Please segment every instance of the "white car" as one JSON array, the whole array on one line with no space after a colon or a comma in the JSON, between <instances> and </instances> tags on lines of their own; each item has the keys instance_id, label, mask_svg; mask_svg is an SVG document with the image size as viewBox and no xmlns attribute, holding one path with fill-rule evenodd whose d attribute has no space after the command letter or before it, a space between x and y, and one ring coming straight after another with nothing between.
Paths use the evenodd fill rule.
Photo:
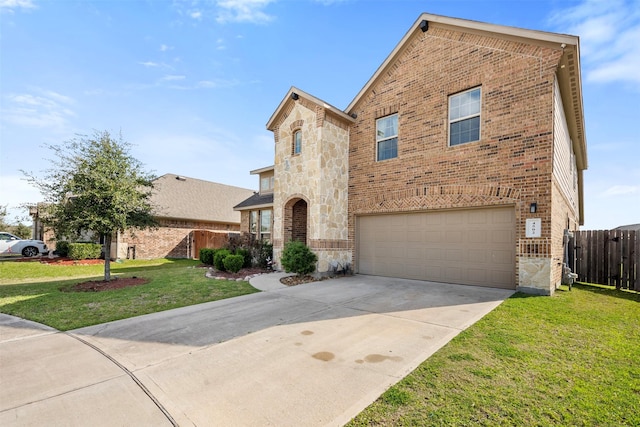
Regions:
<instances>
[{"instance_id":1,"label":"white car","mask_svg":"<svg viewBox=\"0 0 640 427\"><path fill-rule=\"evenodd\" d=\"M5 232L0 232L0 254L20 254L26 257L31 257L39 255L44 255L48 254L48 250L46 244L40 240L22 239L12 234Z\"/></svg>"}]
</instances>

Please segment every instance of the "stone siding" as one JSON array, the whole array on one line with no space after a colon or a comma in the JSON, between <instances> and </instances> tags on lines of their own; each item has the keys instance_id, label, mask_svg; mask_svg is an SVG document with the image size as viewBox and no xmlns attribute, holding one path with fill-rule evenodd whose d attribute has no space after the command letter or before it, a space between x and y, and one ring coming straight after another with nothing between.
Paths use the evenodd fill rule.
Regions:
<instances>
[{"instance_id":1,"label":"stone siding","mask_svg":"<svg viewBox=\"0 0 640 427\"><path fill-rule=\"evenodd\" d=\"M347 226L348 210L347 188L348 180L348 127L322 107L300 97L298 101L289 100L289 106L278 123L274 131L275 141L274 225L273 229L274 261L279 265L280 253L286 242L292 239L304 239L319 257L318 270L324 272L337 263L343 264L351 259L352 253L347 248L348 230ZM302 148L300 154L293 154L293 134L299 129L302 133ZM345 249L336 251L335 246L312 243L327 240L340 242ZM306 214L300 208L299 200L306 201ZM306 230L302 230L299 225L306 221Z\"/></svg>"}]
</instances>

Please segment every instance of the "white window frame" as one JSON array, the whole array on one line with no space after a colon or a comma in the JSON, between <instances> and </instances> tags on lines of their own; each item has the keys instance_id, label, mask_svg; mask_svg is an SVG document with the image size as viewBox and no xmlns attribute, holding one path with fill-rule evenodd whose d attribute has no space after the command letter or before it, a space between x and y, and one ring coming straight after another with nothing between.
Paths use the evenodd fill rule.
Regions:
<instances>
[{"instance_id":1,"label":"white window frame","mask_svg":"<svg viewBox=\"0 0 640 427\"><path fill-rule=\"evenodd\" d=\"M273 210L269 209L259 210L259 219L260 223L259 228L260 240L270 240L271 232L272 232L271 228L271 224L273 215ZM263 214L267 212L269 213L267 222L266 222Z\"/></svg>"},{"instance_id":2,"label":"white window frame","mask_svg":"<svg viewBox=\"0 0 640 427\"><path fill-rule=\"evenodd\" d=\"M269 192L273 191L274 185L274 176L270 176L272 177L264 177L260 179L260 192ZM266 186L264 185L265 183L266 181Z\"/></svg>"},{"instance_id":3,"label":"white window frame","mask_svg":"<svg viewBox=\"0 0 640 427\"><path fill-rule=\"evenodd\" d=\"M376 130L375 128L376 136L376 161L383 161L393 159L398 157L398 136L399 130L398 117L398 113L395 113L376 119ZM393 135L388 135L380 134L379 125L380 121L388 119L393 117L395 117L396 125L396 133ZM388 142L395 139L395 156L391 157L387 157L383 159L380 158L380 150L379 148L382 143Z\"/></svg>"},{"instance_id":4,"label":"white window frame","mask_svg":"<svg viewBox=\"0 0 640 427\"><path fill-rule=\"evenodd\" d=\"M453 147L479 141L481 140L482 130L482 92L481 87L476 87L449 96L448 103L448 143L449 147ZM470 140L453 144L451 140L452 134L452 125L458 123L476 118L478 118L478 139ZM452 119L452 101L459 97L477 90L479 94L478 111L464 115L458 116Z\"/></svg>"},{"instance_id":5,"label":"white window frame","mask_svg":"<svg viewBox=\"0 0 640 427\"><path fill-rule=\"evenodd\" d=\"M299 129L294 132L293 137L293 155L298 155L301 153L302 143L302 133L301 129Z\"/></svg>"},{"instance_id":6,"label":"white window frame","mask_svg":"<svg viewBox=\"0 0 640 427\"><path fill-rule=\"evenodd\" d=\"M249 232L254 235L258 233L259 221L259 211L254 210L249 212Z\"/></svg>"}]
</instances>

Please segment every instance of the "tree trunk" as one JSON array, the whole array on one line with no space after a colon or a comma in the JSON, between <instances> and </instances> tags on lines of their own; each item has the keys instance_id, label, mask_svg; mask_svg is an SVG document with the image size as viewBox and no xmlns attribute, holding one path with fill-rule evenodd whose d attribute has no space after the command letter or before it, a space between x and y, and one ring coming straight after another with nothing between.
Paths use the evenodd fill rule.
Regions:
<instances>
[{"instance_id":1,"label":"tree trunk","mask_svg":"<svg viewBox=\"0 0 640 427\"><path fill-rule=\"evenodd\" d=\"M104 237L104 257L105 255L104 264L104 281L110 281L110 263L111 245L112 233L107 233Z\"/></svg>"}]
</instances>

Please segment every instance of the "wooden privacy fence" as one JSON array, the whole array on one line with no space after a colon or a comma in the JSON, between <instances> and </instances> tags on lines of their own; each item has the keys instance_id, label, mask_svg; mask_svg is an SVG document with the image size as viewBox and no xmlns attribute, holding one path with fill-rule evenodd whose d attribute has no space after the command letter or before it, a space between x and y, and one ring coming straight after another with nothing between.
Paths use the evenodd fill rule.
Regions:
<instances>
[{"instance_id":1,"label":"wooden privacy fence","mask_svg":"<svg viewBox=\"0 0 640 427\"><path fill-rule=\"evenodd\" d=\"M190 255L192 259L198 259L200 255L200 249L205 248L222 248L229 240L229 232L225 232L206 230L193 230L191 233L193 244L193 249Z\"/></svg>"},{"instance_id":2,"label":"wooden privacy fence","mask_svg":"<svg viewBox=\"0 0 640 427\"><path fill-rule=\"evenodd\" d=\"M639 275L640 261L640 237L635 230L588 230L574 232L574 236L569 241L569 265L578 276L578 281L583 282L613 286L619 289L628 289L640 291L640 279Z\"/></svg>"}]
</instances>

